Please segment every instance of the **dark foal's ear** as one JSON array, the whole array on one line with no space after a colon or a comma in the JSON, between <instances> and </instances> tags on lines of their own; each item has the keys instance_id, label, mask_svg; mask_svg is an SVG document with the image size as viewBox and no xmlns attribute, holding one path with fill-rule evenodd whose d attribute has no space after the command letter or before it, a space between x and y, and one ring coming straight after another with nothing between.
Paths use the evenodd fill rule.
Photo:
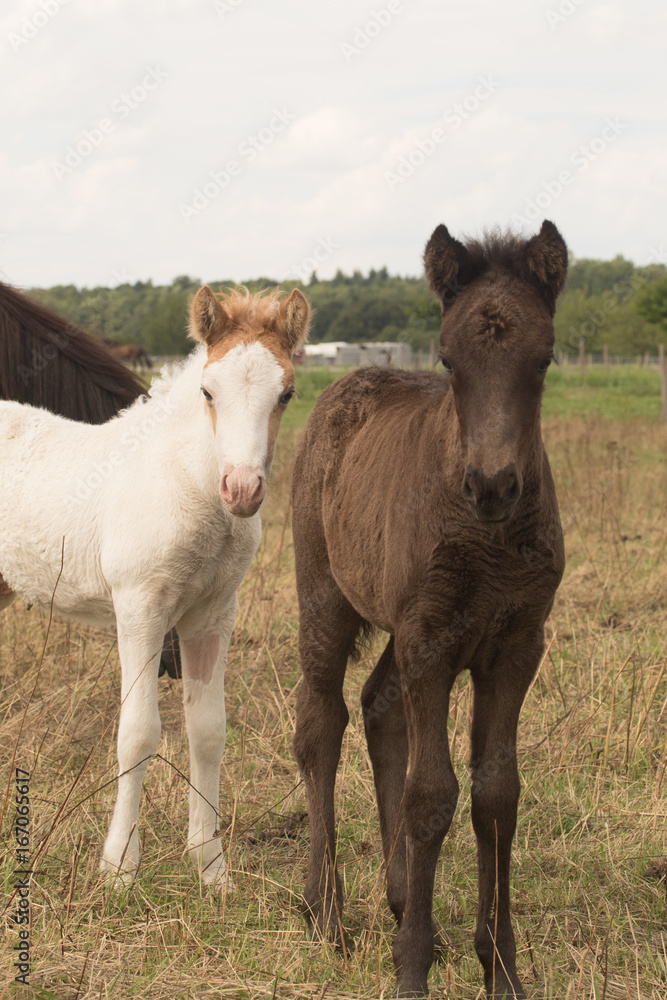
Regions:
<instances>
[{"instance_id":1,"label":"dark foal's ear","mask_svg":"<svg viewBox=\"0 0 667 1000\"><path fill-rule=\"evenodd\" d=\"M426 246L424 254L425 273L430 288L441 300L443 309L452 304L458 294L472 278L474 274L474 266L469 253L464 245L450 235L445 225L441 224L435 229Z\"/></svg>"},{"instance_id":2,"label":"dark foal's ear","mask_svg":"<svg viewBox=\"0 0 667 1000\"><path fill-rule=\"evenodd\" d=\"M194 339L204 343L209 347L223 337L228 323L228 317L222 305L209 286L204 285L196 294L192 302L189 335Z\"/></svg>"},{"instance_id":3,"label":"dark foal's ear","mask_svg":"<svg viewBox=\"0 0 667 1000\"><path fill-rule=\"evenodd\" d=\"M280 314L287 338L287 345L291 351L295 351L307 341L311 312L310 306L304 294L295 288L290 295L280 306Z\"/></svg>"},{"instance_id":4,"label":"dark foal's ear","mask_svg":"<svg viewBox=\"0 0 667 1000\"><path fill-rule=\"evenodd\" d=\"M545 219L539 233L526 242L524 249L524 259L531 277L536 281L553 316L555 312L556 299L562 290L567 276L568 262L568 253L566 245L556 226L551 222Z\"/></svg>"}]
</instances>

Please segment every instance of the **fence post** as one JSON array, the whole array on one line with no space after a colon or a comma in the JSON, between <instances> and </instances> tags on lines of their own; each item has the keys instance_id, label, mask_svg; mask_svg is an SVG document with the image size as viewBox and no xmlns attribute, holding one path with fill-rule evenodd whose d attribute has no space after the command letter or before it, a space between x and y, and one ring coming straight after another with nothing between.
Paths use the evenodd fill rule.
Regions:
<instances>
[{"instance_id":1,"label":"fence post","mask_svg":"<svg viewBox=\"0 0 667 1000\"><path fill-rule=\"evenodd\" d=\"M609 367L609 354L608 345L604 344L603 347L603 363L605 370Z\"/></svg>"},{"instance_id":2,"label":"fence post","mask_svg":"<svg viewBox=\"0 0 667 1000\"><path fill-rule=\"evenodd\" d=\"M416 358L416 369L419 370L423 367L423 351L421 348L417 351Z\"/></svg>"},{"instance_id":3,"label":"fence post","mask_svg":"<svg viewBox=\"0 0 667 1000\"><path fill-rule=\"evenodd\" d=\"M659 365L661 381L661 420L666 422L667 418L667 368L664 345L661 343L659 346Z\"/></svg>"},{"instance_id":4,"label":"fence post","mask_svg":"<svg viewBox=\"0 0 667 1000\"><path fill-rule=\"evenodd\" d=\"M582 375L585 374L586 367L586 363L585 342L584 338L580 338L579 343L579 361L580 371Z\"/></svg>"},{"instance_id":5,"label":"fence post","mask_svg":"<svg viewBox=\"0 0 667 1000\"><path fill-rule=\"evenodd\" d=\"M435 351L435 342L434 338L431 338L429 344L429 368L431 369L434 367L436 358Z\"/></svg>"}]
</instances>

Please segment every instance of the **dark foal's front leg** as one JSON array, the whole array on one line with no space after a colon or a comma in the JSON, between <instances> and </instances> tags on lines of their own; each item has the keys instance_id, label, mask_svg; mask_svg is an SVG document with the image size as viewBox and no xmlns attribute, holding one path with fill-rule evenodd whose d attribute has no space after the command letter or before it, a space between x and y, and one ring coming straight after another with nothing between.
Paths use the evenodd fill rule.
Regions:
<instances>
[{"instance_id":1,"label":"dark foal's front leg","mask_svg":"<svg viewBox=\"0 0 667 1000\"><path fill-rule=\"evenodd\" d=\"M477 840L479 899L475 947L483 967L487 995L495 1000L523 1000L526 995L516 970L516 948L510 910L510 865L512 841L515 833L520 786L517 767L516 746L518 718L526 693L538 666L543 644L541 638L530 637L520 646L512 644L517 653L513 657L509 649L494 660L489 669L473 669L474 705L471 739L472 799L472 820Z\"/></svg>"},{"instance_id":2,"label":"dark foal's front leg","mask_svg":"<svg viewBox=\"0 0 667 1000\"><path fill-rule=\"evenodd\" d=\"M455 676L436 649L432 636L422 642L402 643L398 635L396 641L396 658L401 677L409 746L409 769L405 782L403 809L406 843L407 889L403 916L393 949L399 997L423 997L428 995L427 976L434 957L434 941L432 917L434 877L442 842L450 827L457 803L459 786L451 764L448 741L447 722L450 692Z\"/></svg>"},{"instance_id":3,"label":"dark foal's front leg","mask_svg":"<svg viewBox=\"0 0 667 1000\"><path fill-rule=\"evenodd\" d=\"M310 826L310 849L307 880L304 892L304 913L314 936L334 941L338 947L346 948L342 924L343 895L336 865L336 830L334 804L334 788L343 735L349 718L342 691L347 661L362 621L333 585L325 593L300 602L299 646L303 678L298 700L294 749L307 791Z\"/></svg>"},{"instance_id":4,"label":"dark foal's front leg","mask_svg":"<svg viewBox=\"0 0 667 1000\"><path fill-rule=\"evenodd\" d=\"M373 770L380 822L384 858L386 867L387 901L400 926L405 908L407 893L406 838L403 817L403 800L408 759L408 743L400 680L394 654L394 640L392 636L364 687L361 698L366 737Z\"/></svg>"}]
</instances>

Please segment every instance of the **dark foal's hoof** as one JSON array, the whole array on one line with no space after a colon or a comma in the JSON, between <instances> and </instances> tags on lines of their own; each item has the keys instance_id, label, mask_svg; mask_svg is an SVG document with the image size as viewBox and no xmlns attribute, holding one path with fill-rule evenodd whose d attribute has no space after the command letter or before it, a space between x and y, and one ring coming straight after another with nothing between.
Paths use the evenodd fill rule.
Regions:
<instances>
[{"instance_id":1,"label":"dark foal's hoof","mask_svg":"<svg viewBox=\"0 0 667 1000\"><path fill-rule=\"evenodd\" d=\"M173 679L181 679L182 673L179 641L176 631L172 630L165 638L161 654L158 676L166 674Z\"/></svg>"},{"instance_id":2,"label":"dark foal's hoof","mask_svg":"<svg viewBox=\"0 0 667 1000\"><path fill-rule=\"evenodd\" d=\"M416 988L418 989L405 988L398 985L395 996L401 1000L407 1000L407 998L418 998L421 1000L429 996L428 987L422 989Z\"/></svg>"},{"instance_id":3,"label":"dark foal's hoof","mask_svg":"<svg viewBox=\"0 0 667 1000\"><path fill-rule=\"evenodd\" d=\"M503 971L499 974L496 970L495 989L492 979L484 977L488 1000L527 1000L527 996L521 982L516 974L511 974L509 980Z\"/></svg>"},{"instance_id":4,"label":"dark foal's hoof","mask_svg":"<svg viewBox=\"0 0 667 1000\"><path fill-rule=\"evenodd\" d=\"M321 943L326 942L334 945L337 950L346 957L351 953L347 937L337 916L335 911L326 919L321 904L316 910L312 908L304 901L302 905L302 910L308 926L312 940Z\"/></svg>"}]
</instances>

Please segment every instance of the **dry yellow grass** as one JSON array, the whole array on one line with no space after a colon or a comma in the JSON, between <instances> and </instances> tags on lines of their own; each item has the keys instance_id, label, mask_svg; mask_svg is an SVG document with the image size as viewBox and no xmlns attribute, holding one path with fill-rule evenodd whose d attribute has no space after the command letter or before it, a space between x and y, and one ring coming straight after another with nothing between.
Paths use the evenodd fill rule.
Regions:
<instances>
[{"instance_id":1,"label":"dry yellow grass","mask_svg":"<svg viewBox=\"0 0 667 1000\"><path fill-rule=\"evenodd\" d=\"M289 526L289 471L297 430L284 431L266 510L264 542L245 583L228 669L228 742L224 760L222 824L237 888L223 901L203 890L183 855L187 818L187 749L178 682L159 682L163 733L159 757L149 767L141 813L142 862L136 885L124 894L112 894L97 871L99 854L113 804L119 673L114 637L54 620L47 634L47 617L16 605L0 617L0 727L5 943L0 979L0 998L19 994L12 975L14 846L13 763L30 770L33 819L32 984L35 995L75 1000L90 998L376 998L393 993L393 921L384 900L380 842L359 706L360 688L373 663L372 649L348 675L350 718L339 775L340 856L347 897L345 919L356 946L348 961L307 942L298 906L309 842L302 791L290 749L298 680L296 603ZM533 1000L662 1000L667 992L666 896L664 884L643 878L650 858L667 852L667 620L666 429L653 422L548 421L545 432L556 477L567 543L569 565L548 628L549 650L525 704L519 736L523 791L513 867L514 901L520 969ZM437 880L436 916L447 932L448 951L430 975L432 995L471 1000L483 995L481 972L472 947L476 894L475 851L465 773L471 688L464 674L453 699L449 733L463 794L442 854Z\"/></svg>"}]
</instances>

